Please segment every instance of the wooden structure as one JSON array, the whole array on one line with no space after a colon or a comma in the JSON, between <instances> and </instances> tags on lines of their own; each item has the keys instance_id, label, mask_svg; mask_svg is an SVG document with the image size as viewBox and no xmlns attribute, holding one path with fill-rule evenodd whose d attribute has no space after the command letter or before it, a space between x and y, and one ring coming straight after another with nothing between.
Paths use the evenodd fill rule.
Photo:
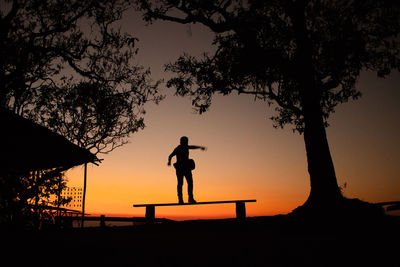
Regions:
<instances>
[{"instance_id":1,"label":"wooden structure","mask_svg":"<svg viewBox=\"0 0 400 267\"><path fill-rule=\"evenodd\" d=\"M238 219L242 219L246 218L246 214L245 203L248 202L256 202L255 198L250 200L239 200L217 201L202 202L190 203L182 203L184 204L176 203L170 203L148 204L134 204L133 207L146 207L146 211L145 216L147 222L154 222L155 218L155 207L158 206L182 206L195 205L214 204L218 204L235 203L236 205L236 218Z\"/></svg>"},{"instance_id":2,"label":"wooden structure","mask_svg":"<svg viewBox=\"0 0 400 267\"><path fill-rule=\"evenodd\" d=\"M64 137L46 128L20 116L4 108L0 107L0 124L2 128L0 132L0 138L3 142L2 148L0 173L17 173L42 170L52 170L56 169L65 170L75 166L87 163L94 163L98 161L97 157L89 151L74 144L69 141Z\"/></svg>"},{"instance_id":3,"label":"wooden structure","mask_svg":"<svg viewBox=\"0 0 400 267\"><path fill-rule=\"evenodd\" d=\"M34 122L22 117L3 107L0 107L0 126L1 124L0 138L3 142L2 145L2 152L0 156L0 177L10 179L9 184L13 184L13 180L15 180L19 177L31 173L33 180L38 178L40 173L60 173L69 169L75 166L85 164L85 173L84 180L86 189L86 167L87 163L97 164L100 160L88 150L77 145L71 142L64 137ZM39 200L37 196L35 208L37 210ZM84 216L84 209L81 214Z\"/></svg>"},{"instance_id":4,"label":"wooden structure","mask_svg":"<svg viewBox=\"0 0 400 267\"><path fill-rule=\"evenodd\" d=\"M101 216L85 216L84 220L85 222L90 221L94 222L98 221L99 223L99 227L103 227L102 228L106 227L106 222L129 222L135 225L135 223L145 223L147 222L146 218L142 217L110 217L103 215L99 215ZM83 220L79 217L63 216L59 218L63 219L61 220L72 220L79 221ZM173 220L162 218L155 218L154 222L166 223L164 222L173 222Z\"/></svg>"}]
</instances>

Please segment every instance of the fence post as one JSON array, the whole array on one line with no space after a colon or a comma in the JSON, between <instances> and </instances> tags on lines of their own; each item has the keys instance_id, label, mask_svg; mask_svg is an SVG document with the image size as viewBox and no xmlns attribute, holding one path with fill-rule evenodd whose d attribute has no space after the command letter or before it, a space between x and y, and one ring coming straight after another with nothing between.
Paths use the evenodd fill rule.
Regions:
<instances>
[{"instance_id":1,"label":"fence post","mask_svg":"<svg viewBox=\"0 0 400 267\"><path fill-rule=\"evenodd\" d=\"M105 228L106 227L105 222L105 215L101 215L100 218L100 226L101 228Z\"/></svg>"}]
</instances>

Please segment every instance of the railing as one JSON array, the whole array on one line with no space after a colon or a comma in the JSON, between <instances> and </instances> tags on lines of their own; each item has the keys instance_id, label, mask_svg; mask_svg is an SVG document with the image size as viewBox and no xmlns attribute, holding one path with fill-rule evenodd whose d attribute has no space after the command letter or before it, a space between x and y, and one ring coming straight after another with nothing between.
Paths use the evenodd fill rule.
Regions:
<instances>
[{"instance_id":1,"label":"railing","mask_svg":"<svg viewBox=\"0 0 400 267\"><path fill-rule=\"evenodd\" d=\"M86 216L83 218L79 216L80 217L70 216L64 216L60 217L61 220L66 221L82 221L82 219L85 221L98 221L99 223L99 227L106 227L106 222L130 222L134 225L136 223L145 223L147 218L143 217L108 217L104 215L99 215L101 216ZM158 218L154 220L159 223L166 222L172 222L173 220L162 218Z\"/></svg>"}]
</instances>

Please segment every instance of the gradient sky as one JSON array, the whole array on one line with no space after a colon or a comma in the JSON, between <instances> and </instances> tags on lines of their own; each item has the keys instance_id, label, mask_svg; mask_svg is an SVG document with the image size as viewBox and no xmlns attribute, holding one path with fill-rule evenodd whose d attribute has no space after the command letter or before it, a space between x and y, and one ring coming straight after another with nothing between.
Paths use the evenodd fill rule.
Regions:
<instances>
[{"instance_id":1,"label":"gradient sky","mask_svg":"<svg viewBox=\"0 0 400 267\"><path fill-rule=\"evenodd\" d=\"M200 201L247 199L257 199L257 203L247 203L246 208L248 217L288 213L306 201L310 190L303 136L293 133L289 126L282 130L273 128L270 118L275 110L262 101L255 102L251 96L215 96L210 111L202 115L194 114L189 98L175 97L173 89L167 89L163 83L163 92L168 97L158 105L150 104L146 106L145 129L131 136L128 144L106 155L98 155L105 160L100 166L89 166L86 205L86 212L94 214L108 214L132 216L144 216L144 208L133 208L131 204L177 202L175 173L173 167L167 167L167 157L178 144L181 136L188 135L190 144L207 146L208 151L192 150L190 156L196 160L196 168L193 172L195 200ZM327 133L339 185L344 187L344 195L351 198L355 197L371 202L400 200L400 143L398 138L400 106L400 74L396 72L386 79L378 79L374 73L362 73L358 83L363 95L362 99L340 105L331 117ZM164 78L166 82L171 74L164 72L163 64L176 60L184 51L196 56L205 51L212 51L211 42L214 35L201 25L186 26L168 22L157 22L147 27L136 12L128 12L121 22L123 30L139 38L139 48L138 63L151 68L153 80ZM184 207L158 207L155 216L175 219L192 218L222 218L235 216L235 208L233 204L221 205L204 205ZM65 173L70 186L83 187L83 167L77 167ZM184 199L187 200L186 182L184 188Z\"/></svg>"}]
</instances>

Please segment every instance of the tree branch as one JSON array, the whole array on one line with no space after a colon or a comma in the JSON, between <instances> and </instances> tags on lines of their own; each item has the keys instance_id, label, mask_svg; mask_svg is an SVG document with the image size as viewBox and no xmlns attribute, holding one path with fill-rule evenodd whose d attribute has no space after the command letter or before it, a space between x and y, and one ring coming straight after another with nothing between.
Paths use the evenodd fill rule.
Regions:
<instances>
[{"instance_id":1,"label":"tree branch","mask_svg":"<svg viewBox=\"0 0 400 267\"><path fill-rule=\"evenodd\" d=\"M142 1L142 9L144 9L149 17L163 20L167 21L176 22L182 24L186 24L199 22L208 27L216 33L220 33L232 30L232 26L231 23L223 22L216 22L211 19L199 15L193 14L191 10L187 8L182 5L176 7L177 10L181 11L186 14L186 17L184 18L175 17L175 16L166 15L166 13L161 13L154 10L150 6L147 1Z\"/></svg>"},{"instance_id":2,"label":"tree branch","mask_svg":"<svg viewBox=\"0 0 400 267\"><path fill-rule=\"evenodd\" d=\"M290 103L287 103L283 101L273 92L271 87L269 87L268 91L258 92L260 91L251 91L243 89L238 89L238 93L242 94L255 95L260 95L265 96L272 100L274 100L277 104L283 108L292 110L297 115L301 115L302 113L301 109Z\"/></svg>"},{"instance_id":3,"label":"tree branch","mask_svg":"<svg viewBox=\"0 0 400 267\"><path fill-rule=\"evenodd\" d=\"M322 91L327 91L331 89L337 88L340 84L340 79L336 78L331 78L330 80L322 84L321 87Z\"/></svg>"},{"instance_id":4,"label":"tree branch","mask_svg":"<svg viewBox=\"0 0 400 267\"><path fill-rule=\"evenodd\" d=\"M80 12L74 16L69 20L66 22L64 27L58 27L60 28L54 27L53 29L42 32L32 33L32 35L34 38L38 37L42 37L51 35L57 33L62 33L68 31L71 27L74 22L75 22L85 14L91 7L91 5L89 5Z\"/></svg>"}]
</instances>

